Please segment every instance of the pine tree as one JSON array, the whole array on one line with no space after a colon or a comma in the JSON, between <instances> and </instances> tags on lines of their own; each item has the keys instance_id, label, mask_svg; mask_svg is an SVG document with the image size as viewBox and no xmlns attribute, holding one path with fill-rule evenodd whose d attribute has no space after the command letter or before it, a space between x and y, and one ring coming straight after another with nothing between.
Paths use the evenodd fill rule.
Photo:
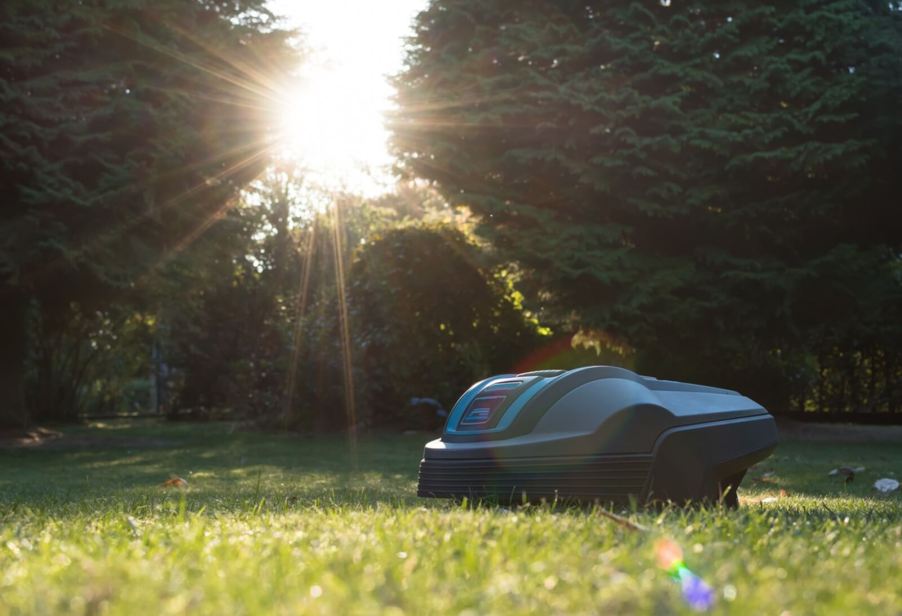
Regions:
<instances>
[{"instance_id":1,"label":"pine tree","mask_svg":"<svg viewBox=\"0 0 902 616\"><path fill-rule=\"evenodd\" d=\"M21 392L25 346L23 319L27 310L39 310L51 328L72 302L101 305L129 289L167 254L189 243L226 209L240 188L259 173L266 161L265 114L268 99L275 95L272 82L292 59L287 32L277 29L262 0L133 0L129 2L14 0L0 6L0 192L4 196L0 209L0 339L0 424L20 423L27 419Z\"/></svg>"},{"instance_id":2,"label":"pine tree","mask_svg":"<svg viewBox=\"0 0 902 616\"><path fill-rule=\"evenodd\" d=\"M777 404L786 404L799 359L822 332L862 319L864 309L878 305L884 314L901 305L898 278L902 142L902 14L895 4L857 0L782 2L704 2L436 0L418 18L405 69L398 79L400 111L394 121L394 145L404 172L435 181L451 201L466 205L481 217L480 231L529 272L534 296L561 323L622 337L639 350L645 366L671 376L703 378L746 388Z\"/></svg>"}]
</instances>

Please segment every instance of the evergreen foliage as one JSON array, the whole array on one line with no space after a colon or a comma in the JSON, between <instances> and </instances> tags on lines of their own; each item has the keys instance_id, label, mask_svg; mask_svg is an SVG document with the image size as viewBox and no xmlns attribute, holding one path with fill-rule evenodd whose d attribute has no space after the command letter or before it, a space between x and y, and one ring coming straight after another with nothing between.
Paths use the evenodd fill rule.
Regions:
<instances>
[{"instance_id":1,"label":"evergreen foliage","mask_svg":"<svg viewBox=\"0 0 902 616\"><path fill-rule=\"evenodd\" d=\"M262 0L179 0L112 2L13 0L0 5L0 191L5 195L0 210L0 283L3 343L0 353L0 393L6 402L0 410L0 424L25 420L22 399L25 317L29 305L38 307L45 330L64 327L71 303L100 307L133 288L137 279L159 265L162 255L181 250L223 213L243 186L260 172L266 162L265 109L273 91L269 76L277 77L295 57L286 41L290 33L277 29Z\"/></svg>"},{"instance_id":2,"label":"evergreen foliage","mask_svg":"<svg viewBox=\"0 0 902 616\"><path fill-rule=\"evenodd\" d=\"M839 356L866 358L848 376L859 384L873 381L872 409L901 408L895 385L902 376L902 292L899 275L902 174L902 14L895 3L859 0L784 2L704 2L436 0L419 16L404 72L398 77L400 111L394 122L394 145L404 172L435 181L452 202L466 205L482 219L479 231L507 256L525 266L536 303L568 328L594 328L625 339L639 351L640 367L664 376L701 379L740 388L779 409L810 398L810 389ZM881 358L883 369L868 368L868 357Z\"/></svg>"}]
</instances>

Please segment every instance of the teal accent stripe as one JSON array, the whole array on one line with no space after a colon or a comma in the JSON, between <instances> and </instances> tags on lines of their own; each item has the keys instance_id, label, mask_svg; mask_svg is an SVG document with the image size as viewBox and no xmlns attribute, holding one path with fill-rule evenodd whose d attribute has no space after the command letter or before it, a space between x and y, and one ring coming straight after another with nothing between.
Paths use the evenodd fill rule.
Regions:
<instances>
[{"instance_id":1,"label":"teal accent stripe","mask_svg":"<svg viewBox=\"0 0 902 616\"><path fill-rule=\"evenodd\" d=\"M471 401L487 386L493 382L510 378L516 375L512 374L507 374L490 377L478 382L469 388L458 400L453 407L446 423L446 431L450 433L458 433L452 426L457 426L465 410Z\"/></svg>"},{"instance_id":2,"label":"teal accent stripe","mask_svg":"<svg viewBox=\"0 0 902 616\"><path fill-rule=\"evenodd\" d=\"M484 388L494 381L509 378L514 375L505 375L484 380L470 388L461 398L452 410L452 414L449 418L446 431L450 434L459 435L480 435L496 433L506 430L513 422L522 409L531 398L547 385L556 379L540 378L517 397L511 405L507 408L498 424L491 429L471 430L456 430L461 415L469 404Z\"/></svg>"}]
</instances>

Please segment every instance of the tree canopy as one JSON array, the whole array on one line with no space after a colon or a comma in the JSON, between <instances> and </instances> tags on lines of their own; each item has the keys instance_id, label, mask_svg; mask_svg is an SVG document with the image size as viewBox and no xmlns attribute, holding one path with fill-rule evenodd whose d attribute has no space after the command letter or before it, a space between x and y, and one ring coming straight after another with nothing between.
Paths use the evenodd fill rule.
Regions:
<instances>
[{"instance_id":1,"label":"tree canopy","mask_svg":"<svg viewBox=\"0 0 902 616\"><path fill-rule=\"evenodd\" d=\"M166 254L184 247L224 212L242 186L260 173L267 161L265 114L268 99L276 95L272 82L297 59L287 43L290 33L279 29L261 0L89 2L26 1L4 2L0 11L0 185L4 198L0 211L0 285L4 344L0 360L5 421L22 416L23 315L30 305L50 323L74 301L89 304L128 290Z\"/></svg>"},{"instance_id":2,"label":"tree canopy","mask_svg":"<svg viewBox=\"0 0 902 616\"><path fill-rule=\"evenodd\" d=\"M812 381L803 373L806 357L823 357L841 348L850 354L868 349L886 360L887 390L898 370L899 315L900 190L902 186L902 14L893 3L844 0L797 2L703 2L436 0L418 18L405 69L398 78L400 110L394 121L394 145L402 171L434 181L452 202L465 205L481 217L480 232L527 271L530 295L556 321L621 337L639 350L641 367L733 385L781 405Z\"/></svg>"},{"instance_id":3,"label":"tree canopy","mask_svg":"<svg viewBox=\"0 0 902 616\"><path fill-rule=\"evenodd\" d=\"M350 271L350 290L354 333L358 348L358 362L367 376L367 405L382 424L393 421L403 425L403 416L409 413L408 400L420 397L435 398L448 406L474 382L488 374L510 371L540 340L535 324L529 322L520 305L521 297L513 289L505 272L493 270L486 254L459 230L448 225L424 225L420 224L389 229L375 234L358 250Z\"/></svg>"}]
</instances>

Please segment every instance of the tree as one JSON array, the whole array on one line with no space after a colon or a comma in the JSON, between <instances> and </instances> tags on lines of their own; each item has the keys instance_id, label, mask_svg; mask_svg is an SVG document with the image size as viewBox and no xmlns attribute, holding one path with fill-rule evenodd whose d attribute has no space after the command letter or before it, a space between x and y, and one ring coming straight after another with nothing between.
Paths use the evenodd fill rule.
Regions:
<instances>
[{"instance_id":1,"label":"tree","mask_svg":"<svg viewBox=\"0 0 902 616\"><path fill-rule=\"evenodd\" d=\"M151 357L149 352L151 324L146 314L138 313L130 304L116 304L90 313L73 304L68 314L65 328L59 328L50 335L43 332L37 311L31 311L29 333L30 349L26 381L26 400L30 411L43 421L73 421L84 416L146 411L150 404L147 379Z\"/></svg>"},{"instance_id":2,"label":"tree","mask_svg":"<svg viewBox=\"0 0 902 616\"><path fill-rule=\"evenodd\" d=\"M415 397L435 398L449 409L459 395L474 382L492 374L511 371L539 342L538 327L526 318L508 278L489 266L485 254L456 227L418 224L391 229L375 234L358 250L351 269L350 288L353 330L360 364L366 377L366 399L375 424L411 424L403 415L409 400Z\"/></svg>"},{"instance_id":3,"label":"tree","mask_svg":"<svg viewBox=\"0 0 902 616\"><path fill-rule=\"evenodd\" d=\"M531 293L557 321L621 336L640 351L640 367L676 377L703 378L743 388L781 407L803 386L792 382L821 332L862 320L862 307L878 305L885 315L902 305L897 269L902 213L897 205L902 182L902 14L894 3L858 0L783 2L703 2L436 0L419 16L403 73L398 78L400 110L394 122L394 146L404 172L435 181L447 197L481 216L480 232L530 273ZM899 331L877 321L892 349L902 344Z\"/></svg>"},{"instance_id":4,"label":"tree","mask_svg":"<svg viewBox=\"0 0 902 616\"><path fill-rule=\"evenodd\" d=\"M241 188L261 171L267 160L266 117L267 99L277 96L272 84L294 58L287 41L290 33L277 29L262 0L137 0L126 3L16 0L3 3L0 15L0 190L5 195L0 210L0 339L0 425L27 421L23 398L23 359L26 353L25 318L30 309L40 310L45 328L61 328L71 302L102 305L133 288L136 280L158 264L162 256L185 247L223 213Z\"/></svg>"},{"instance_id":5,"label":"tree","mask_svg":"<svg viewBox=\"0 0 902 616\"><path fill-rule=\"evenodd\" d=\"M179 377L171 386L170 417L209 411L229 411L242 416L276 422L281 406L291 336L289 323L300 266L297 247L299 227L297 193L303 189L303 181L298 170L272 168L246 190L239 203L190 247L168 265L153 286L165 328L159 338L168 362Z\"/></svg>"},{"instance_id":6,"label":"tree","mask_svg":"<svg viewBox=\"0 0 902 616\"><path fill-rule=\"evenodd\" d=\"M274 165L244 192L238 204L189 248L174 258L151 285L165 330L158 336L172 376L169 405L171 418L228 413L271 427L324 431L347 428L344 348L340 318L338 259L348 262L351 248L389 213L384 207L363 207L358 197L315 189L304 181L303 172L288 165Z\"/></svg>"}]
</instances>

